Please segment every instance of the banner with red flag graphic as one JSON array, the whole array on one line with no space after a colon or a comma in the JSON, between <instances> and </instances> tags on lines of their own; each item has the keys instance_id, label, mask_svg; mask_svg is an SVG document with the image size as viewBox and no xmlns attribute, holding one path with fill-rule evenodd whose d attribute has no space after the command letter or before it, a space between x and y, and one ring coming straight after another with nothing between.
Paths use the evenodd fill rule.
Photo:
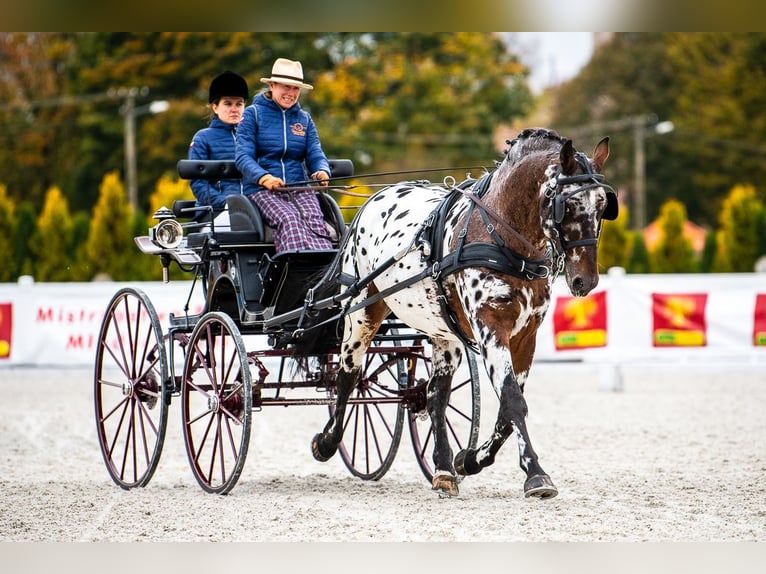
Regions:
<instances>
[{"instance_id":1,"label":"banner with red flag graphic","mask_svg":"<svg viewBox=\"0 0 766 574\"><path fill-rule=\"evenodd\" d=\"M753 328L753 345L758 346L766 346L766 294L756 294Z\"/></svg>"},{"instance_id":2,"label":"banner with red flag graphic","mask_svg":"<svg viewBox=\"0 0 766 574\"><path fill-rule=\"evenodd\" d=\"M653 334L653 346L658 347L683 347L706 346L707 341L706 307L708 295L699 293L680 293L666 294L652 293Z\"/></svg>"},{"instance_id":3,"label":"banner with red flag graphic","mask_svg":"<svg viewBox=\"0 0 766 574\"><path fill-rule=\"evenodd\" d=\"M555 346L556 350L575 349L594 347L604 347L607 343L607 295L605 290L582 298L567 296L561 296L556 299L553 318Z\"/></svg>"},{"instance_id":4,"label":"banner with red flag graphic","mask_svg":"<svg viewBox=\"0 0 766 574\"><path fill-rule=\"evenodd\" d=\"M12 303L0 303L0 359L6 359L10 357L11 349L12 323Z\"/></svg>"}]
</instances>

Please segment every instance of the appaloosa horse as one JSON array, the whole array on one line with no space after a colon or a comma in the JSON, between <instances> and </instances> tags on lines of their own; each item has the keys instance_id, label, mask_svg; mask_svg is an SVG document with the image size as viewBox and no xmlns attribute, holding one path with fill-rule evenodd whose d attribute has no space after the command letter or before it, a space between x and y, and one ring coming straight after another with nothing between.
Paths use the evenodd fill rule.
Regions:
<instances>
[{"instance_id":1,"label":"appaloosa horse","mask_svg":"<svg viewBox=\"0 0 766 574\"><path fill-rule=\"evenodd\" d=\"M496 453L513 431L517 436L521 468L525 471L524 495L548 498L557 495L556 487L539 463L526 426L527 405L522 393L535 352L536 336L550 302L552 281L563 270L570 292L576 296L586 296L598 283L597 245L602 220L617 217L616 194L599 173L609 155L608 137L598 143L591 159L574 149L571 141L549 129L526 129L513 140L498 168L480 179L442 187L423 182L403 182L380 190L363 205L353 223L336 259L325 276L324 285L336 291L349 288L352 294L344 310L336 409L325 427L312 441L313 457L324 462L334 454L342 438L345 407L358 379L365 353L381 323L392 312L403 322L431 337L433 372L427 387L427 410L433 426L435 475L431 487L442 495L458 495L457 474L474 474L493 463ZM490 439L477 448L459 452L453 461L445 418L453 374L460 363L465 344L480 353L490 380L500 391L500 407ZM320 328L306 331L296 348L299 355L311 354L327 336Z\"/></svg>"}]
</instances>

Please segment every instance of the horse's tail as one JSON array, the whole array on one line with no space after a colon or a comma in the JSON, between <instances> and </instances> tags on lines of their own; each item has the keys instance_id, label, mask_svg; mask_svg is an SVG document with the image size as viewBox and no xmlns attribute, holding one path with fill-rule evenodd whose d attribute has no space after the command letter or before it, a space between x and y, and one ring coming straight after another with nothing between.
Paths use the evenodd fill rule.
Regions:
<instances>
[{"instance_id":1,"label":"horse's tail","mask_svg":"<svg viewBox=\"0 0 766 574\"><path fill-rule=\"evenodd\" d=\"M352 233L353 223L349 227L334 259L324 268L308 279L308 283L313 286L311 290L311 301L304 304L304 314L290 344L292 355L300 370L306 370L309 365L309 359L313 356L325 354L337 346L342 333L342 312L339 304L330 305L322 309L312 308L312 304L332 297L340 293L341 260L347 244Z\"/></svg>"}]
</instances>

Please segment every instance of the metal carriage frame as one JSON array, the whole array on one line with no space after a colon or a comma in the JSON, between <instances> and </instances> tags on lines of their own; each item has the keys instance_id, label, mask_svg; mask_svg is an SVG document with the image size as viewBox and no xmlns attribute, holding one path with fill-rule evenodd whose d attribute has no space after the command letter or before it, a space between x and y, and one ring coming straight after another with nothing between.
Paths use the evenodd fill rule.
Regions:
<instances>
[{"instance_id":1,"label":"metal carriage frame","mask_svg":"<svg viewBox=\"0 0 766 574\"><path fill-rule=\"evenodd\" d=\"M275 253L269 230L252 202L242 195L227 199L230 229L216 229L215 221L200 222L194 202L176 202L172 209L154 214L159 221L147 236L135 238L142 252L160 257L165 281L173 262L195 277L183 315L170 314L165 332L153 304L144 292L131 286L119 290L109 302L100 329L94 368L94 400L98 441L111 479L123 489L147 486L156 471L164 443L170 403L180 397L183 438L190 467L197 482L207 492L226 494L236 485L249 450L252 415L267 406L325 405L332 413L338 365L338 340L326 354L308 358L309 369L296 377L290 344L303 315L316 309L305 299L314 278L334 257L337 250ZM428 482L433 479L431 426L426 411L426 384L430 376L430 345L425 335L415 332L394 317L386 321L369 348L364 368L346 414L344 438L338 451L350 473L364 480L382 479L394 461L406 423L417 463ZM455 376L447 419L455 452L477 445L480 409L479 380L474 354L466 351L466 366ZM181 160L177 166L181 178L215 179L240 177L232 161ZM346 226L336 201L319 187L317 193L331 232L339 242ZM205 303L200 313L190 314L187 307L199 282ZM353 169L349 160L334 160L333 177L349 176ZM324 300L319 309L339 304ZM253 340L257 349L247 350Z\"/></svg>"}]
</instances>

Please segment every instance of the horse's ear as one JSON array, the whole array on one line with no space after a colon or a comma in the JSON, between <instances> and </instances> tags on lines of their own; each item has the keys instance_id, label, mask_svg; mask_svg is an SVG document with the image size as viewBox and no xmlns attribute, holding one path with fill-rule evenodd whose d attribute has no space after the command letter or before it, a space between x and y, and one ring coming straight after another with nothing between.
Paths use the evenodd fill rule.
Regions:
<instances>
[{"instance_id":1,"label":"horse's ear","mask_svg":"<svg viewBox=\"0 0 766 574\"><path fill-rule=\"evenodd\" d=\"M601 172L604 165L609 155L609 138L608 136L601 139L594 149L593 157L592 158L597 171Z\"/></svg>"},{"instance_id":2,"label":"horse's ear","mask_svg":"<svg viewBox=\"0 0 766 574\"><path fill-rule=\"evenodd\" d=\"M565 139L560 152L560 159L562 174L566 176L574 174L577 164L575 158L575 151L571 139Z\"/></svg>"}]
</instances>

